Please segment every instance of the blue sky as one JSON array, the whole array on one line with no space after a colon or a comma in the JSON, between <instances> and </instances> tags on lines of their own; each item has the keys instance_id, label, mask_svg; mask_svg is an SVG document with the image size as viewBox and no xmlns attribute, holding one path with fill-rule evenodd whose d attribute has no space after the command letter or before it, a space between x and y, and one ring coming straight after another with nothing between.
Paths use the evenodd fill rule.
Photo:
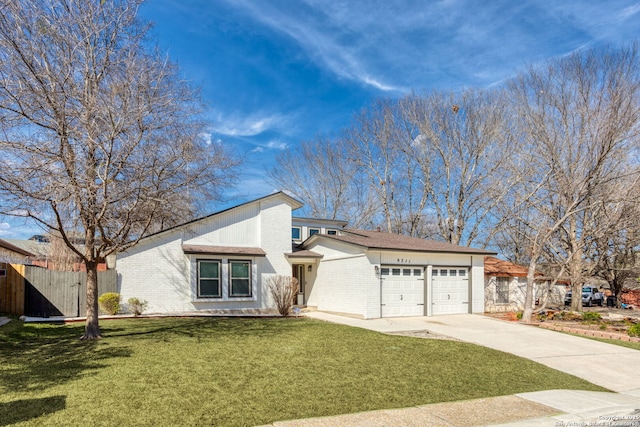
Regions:
<instances>
[{"instance_id":1,"label":"blue sky","mask_svg":"<svg viewBox=\"0 0 640 427\"><path fill-rule=\"evenodd\" d=\"M275 190L264 181L265 172L280 151L321 134L331 134L348 125L352 115L378 97L399 97L409 92L432 89L455 90L466 87L489 87L507 79L522 67L584 48L602 44L621 45L640 38L640 2L620 0L598 1L507 0L493 1L444 0L440 1L347 0L150 0L140 9L141 18L154 22L153 33L157 38L160 49L181 66L184 76L202 89L202 94L209 106L208 116L212 123L211 138L229 146L242 157L244 172L237 189L227 192L229 200L225 206L265 195ZM25 238L39 231L32 226L0 218L0 238Z\"/></svg>"}]
</instances>

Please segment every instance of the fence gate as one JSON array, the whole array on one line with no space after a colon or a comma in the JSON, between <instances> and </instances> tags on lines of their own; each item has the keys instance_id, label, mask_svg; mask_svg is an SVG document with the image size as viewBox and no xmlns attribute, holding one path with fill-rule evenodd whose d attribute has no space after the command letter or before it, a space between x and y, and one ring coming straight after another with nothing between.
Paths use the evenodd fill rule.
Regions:
<instances>
[{"instance_id":1,"label":"fence gate","mask_svg":"<svg viewBox=\"0 0 640 427\"><path fill-rule=\"evenodd\" d=\"M25 266L20 264L0 263L0 312L18 315L24 315L25 298L24 287L24 278L23 278Z\"/></svg>"},{"instance_id":2,"label":"fence gate","mask_svg":"<svg viewBox=\"0 0 640 427\"><path fill-rule=\"evenodd\" d=\"M54 271L34 266L26 266L24 275L25 301L25 314L29 316L43 317L58 316L73 317L84 316L86 311L86 272L70 272ZM108 270L103 272L98 272L98 295L107 292L116 292L116 270Z\"/></svg>"}]
</instances>

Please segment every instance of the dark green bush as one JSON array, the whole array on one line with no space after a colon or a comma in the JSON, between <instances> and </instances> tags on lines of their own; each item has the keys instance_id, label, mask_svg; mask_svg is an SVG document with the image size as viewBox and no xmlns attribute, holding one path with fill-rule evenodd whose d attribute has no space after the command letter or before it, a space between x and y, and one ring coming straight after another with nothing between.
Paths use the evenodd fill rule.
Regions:
<instances>
[{"instance_id":1,"label":"dark green bush","mask_svg":"<svg viewBox=\"0 0 640 427\"><path fill-rule=\"evenodd\" d=\"M598 321L602 319L602 316L597 312L582 312L581 316L583 321Z\"/></svg>"},{"instance_id":2,"label":"dark green bush","mask_svg":"<svg viewBox=\"0 0 640 427\"><path fill-rule=\"evenodd\" d=\"M640 337L640 323L638 323L631 326L629 327L628 331L628 335L632 337Z\"/></svg>"},{"instance_id":3,"label":"dark green bush","mask_svg":"<svg viewBox=\"0 0 640 427\"><path fill-rule=\"evenodd\" d=\"M109 292L103 294L98 298L98 302L101 310L109 315L113 315L117 314L120 308L120 294L116 293Z\"/></svg>"}]
</instances>

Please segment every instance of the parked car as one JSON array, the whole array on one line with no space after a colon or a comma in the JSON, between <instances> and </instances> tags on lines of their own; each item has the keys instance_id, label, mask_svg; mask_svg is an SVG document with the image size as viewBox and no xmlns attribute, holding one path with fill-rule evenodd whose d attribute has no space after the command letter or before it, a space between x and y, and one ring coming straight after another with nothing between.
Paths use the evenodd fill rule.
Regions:
<instances>
[{"instance_id":1,"label":"parked car","mask_svg":"<svg viewBox=\"0 0 640 427\"><path fill-rule=\"evenodd\" d=\"M599 306L603 305L604 298L604 294L597 289L599 288L588 286L582 287L582 306L590 307L595 304ZM568 291L565 295L564 302L565 306L570 306L572 299L572 291Z\"/></svg>"}]
</instances>

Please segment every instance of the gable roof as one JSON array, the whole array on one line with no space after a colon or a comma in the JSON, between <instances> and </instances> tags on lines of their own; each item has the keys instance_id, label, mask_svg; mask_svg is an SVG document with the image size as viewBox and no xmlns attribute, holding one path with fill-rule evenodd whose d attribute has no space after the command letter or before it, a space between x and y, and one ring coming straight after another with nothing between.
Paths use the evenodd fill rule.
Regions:
<instances>
[{"instance_id":1,"label":"gable roof","mask_svg":"<svg viewBox=\"0 0 640 427\"><path fill-rule=\"evenodd\" d=\"M303 247L316 240L321 239L327 239L340 241L348 244L355 245L369 249L441 253L464 254L494 255L497 253L492 251L454 245L448 243L429 240L385 232L381 232L365 230L357 230L347 229L336 235L331 235L317 234L312 236L303 243Z\"/></svg>"},{"instance_id":2,"label":"gable roof","mask_svg":"<svg viewBox=\"0 0 640 427\"><path fill-rule=\"evenodd\" d=\"M34 254L28 251L10 243L4 240L0 239L0 248L3 248L19 254L25 256L31 257L35 256Z\"/></svg>"},{"instance_id":3,"label":"gable roof","mask_svg":"<svg viewBox=\"0 0 640 427\"><path fill-rule=\"evenodd\" d=\"M280 191L266 196L224 209L205 216L194 219L183 223L148 235L141 239L141 241L176 230L181 228L228 212L254 203L261 202L274 198L282 198L285 202L291 206L292 210L298 209L304 205L301 202L282 191Z\"/></svg>"},{"instance_id":4,"label":"gable roof","mask_svg":"<svg viewBox=\"0 0 640 427\"><path fill-rule=\"evenodd\" d=\"M486 256L484 265L485 275L489 275L499 277L526 277L528 273L528 267L516 264L490 256ZM542 276L542 273L536 272L535 276Z\"/></svg>"}]
</instances>

